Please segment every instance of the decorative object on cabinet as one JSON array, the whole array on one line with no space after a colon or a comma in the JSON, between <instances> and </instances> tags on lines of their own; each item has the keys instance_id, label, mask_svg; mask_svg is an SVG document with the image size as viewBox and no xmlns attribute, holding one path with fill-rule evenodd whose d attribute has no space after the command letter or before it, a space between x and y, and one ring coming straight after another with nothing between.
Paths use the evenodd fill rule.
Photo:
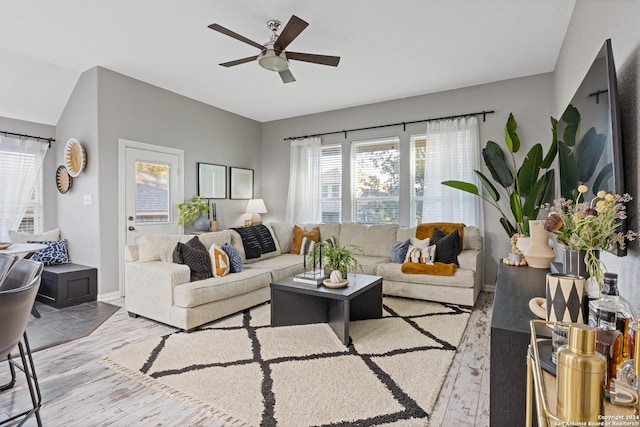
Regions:
<instances>
[{"instance_id":1,"label":"decorative object on cabinet","mask_svg":"<svg viewBox=\"0 0 640 427\"><path fill-rule=\"evenodd\" d=\"M58 190L61 194L65 194L71 189L73 182L73 178L69 174L66 167L63 165L59 165L56 171L56 185Z\"/></svg>"},{"instance_id":2,"label":"decorative object on cabinet","mask_svg":"<svg viewBox=\"0 0 640 427\"><path fill-rule=\"evenodd\" d=\"M254 173L253 169L249 169L234 167L230 167L230 199L253 199Z\"/></svg>"},{"instance_id":3,"label":"decorative object on cabinet","mask_svg":"<svg viewBox=\"0 0 640 427\"><path fill-rule=\"evenodd\" d=\"M65 165L69 175L74 178L78 176L86 166L87 158L86 152L83 146L75 139L71 138L66 142L64 154Z\"/></svg>"},{"instance_id":4,"label":"decorative object on cabinet","mask_svg":"<svg viewBox=\"0 0 640 427\"><path fill-rule=\"evenodd\" d=\"M548 269L551 263L556 257L555 253L548 244L549 236L547 231L544 226L546 221L538 220L528 221L531 234L531 245L524 254L525 257L529 266L536 268Z\"/></svg>"},{"instance_id":5,"label":"decorative object on cabinet","mask_svg":"<svg viewBox=\"0 0 640 427\"><path fill-rule=\"evenodd\" d=\"M585 323L583 315L582 302L584 295L584 289L585 281L584 277L553 273L546 274L546 320L553 321L576 323Z\"/></svg>"},{"instance_id":6,"label":"decorative object on cabinet","mask_svg":"<svg viewBox=\"0 0 640 427\"><path fill-rule=\"evenodd\" d=\"M197 193L201 198L214 199L227 199L227 167L222 165L212 164L201 162L197 162L198 170Z\"/></svg>"}]
</instances>

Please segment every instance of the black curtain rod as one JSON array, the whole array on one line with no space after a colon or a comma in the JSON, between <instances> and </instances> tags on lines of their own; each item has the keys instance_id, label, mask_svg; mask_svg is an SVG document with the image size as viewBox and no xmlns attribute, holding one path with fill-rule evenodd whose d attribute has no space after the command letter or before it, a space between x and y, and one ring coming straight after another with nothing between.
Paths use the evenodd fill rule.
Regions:
<instances>
[{"instance_id":1,"label":"black curtain rod","mask_svg":"<svg viewBox=\"0 0 640 427\"><path fill-rule=\"evenodd\" d=\"M13 136L21 138L25 138L42 141L43 142L48 143L49 147L51 147L51 143L56 141L55 138L47 138L29 135L25 134L21 134L5 131L0 131L0 134L4 134L6 136Z\"/></svg>"},{"instance_id":2,"label":"black curtain rod","mask_svg":"<svg viewBox=\"0 0 640 427\"><path fill-rule=\"evenodd\" d=\"M345 140L347 137L347 133L351 132L397 126L403 125L403 131L406 131L406 125L441 120L451 119L481 115L483 116L483 122L486 121L486 114L492 114L496 111L492 110L490 111L486 111L471 113L448 116L442 117L411 121L365 127L346 130L320 133L301 136L284 138L285 141L290 140L307 138L321 136L344 133Z\"/></svg>"}]
</instances>

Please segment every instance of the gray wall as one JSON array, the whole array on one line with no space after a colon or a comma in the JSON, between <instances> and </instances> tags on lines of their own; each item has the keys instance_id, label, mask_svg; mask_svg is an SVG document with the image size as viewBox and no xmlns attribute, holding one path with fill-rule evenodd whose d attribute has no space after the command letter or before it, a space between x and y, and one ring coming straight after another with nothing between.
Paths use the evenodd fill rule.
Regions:
<instances>
[{"instance_id":1,"label":"gray wall","mask_svg":"<svg viewBox=\"0 0 640 427\"><path fill-rule=\"evenodd\" d=\"M43 202L46 212L43 223L44 231L57 227L56 197L57 189L55 179L55 175L57 167L56 158L56 148L61 142L53 142L47 152L45 156L43 167ZM10 132L46 138L56 138L56 130L55 126L3 117L0 117L0 130Z\"/></svg>"},{"instance_id":2,"label":"gray wall","mask_svg":"<svg viewBox=\"0 0 640 427\"><path fill-rule=\"evenodd\" d=\"M308 134L453 115L485 110L495 110L495 114L488 115L486 122L479 121L481 146L485 145L487 140L493 140L504 146L504 128L509 112L513 112L518 124L518 131L523 145L517 157L519 162L531 146L538 142L547 148L551 141L549 116L552 108L552 74L542 74L533 76L420 96L265 123L262 126L263 162L262 193L269 210L263 217L268 220L284 220L289 174L289 143L282 138ZM344 134L323 137L323 143L342 142L344 149L343 175L348 179L349 164L348 157L350 141L391 136L399 136L401 143L401 174L409 176L409 148L411 135L425 132L425 124L408 125L405 133L401 126L397 127L350 133L345 141ZM500 258L507 256L510 250L510 242L499 222L497 211L491 205L485 205L485 283L494 284ZM406 185L401 189L400 206L408 206L411 187ZM400 226L409 226L409 210L405 209L401 212ZM343 220L348 220L348 216L343 216ZM349 202L343 198L344 204Z\"/></svg>"},{"instance_id":3,"label":"gray wall","mask_svg":"<svg viewBox=\"0 0 640 427\"><path fill-rule=\"evenodd\" d=\"M572 97L605 39L611 38L618 79L624 152L626 191L635 197L633 201L628 207L630 229L638 231L640 227L638 219L640 164L638 149L638 131L640 127L640 109L638 105L640 94L640 33L638 29L640 22L640 2L629 0L612 0L606 1L577 1L571 21L553 78L554 90L554 110L556 115L560 115ZM637 241L630 244L627 257L618 258L608 254L602 256L606 269L619 274L620 291L632 304L636 310L640 309L640 289L637 285L637 279L640 275L640 251Z\"/></svg>"},{"instance_id":4,"label":"gray wall","mask_svg":"<svg viewBox=\"0 0 640 427\"><path fill-rule=\"evenodd\" d=\"M183 149L185 153L185 199L197 193L195 163L199 161L255 169L256 196L260 196L260 123L196 101L97 66L83 74L58 125L58 138L65 141L73 136L87 147L88 167L77 179L80 188L74 187L73 192L58 198L59 225L73 243L74 261L98 267L99 275L99 294L105 294L118 291L118 233L113 231L118 229L118 138ZM216 202L220 226L224 228L240 224L247 202L240 200L221 200ZM82 206L82 197L89 194L93 197L93 206Z\"/></svg>"}]
</instances>

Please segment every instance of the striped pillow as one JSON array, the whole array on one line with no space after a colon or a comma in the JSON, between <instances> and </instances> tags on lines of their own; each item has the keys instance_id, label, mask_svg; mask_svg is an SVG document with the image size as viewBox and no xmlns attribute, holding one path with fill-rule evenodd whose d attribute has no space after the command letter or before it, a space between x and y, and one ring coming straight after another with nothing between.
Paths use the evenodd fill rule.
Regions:
<instances>
[{"instance_id":1,"label":"striped pillow","mask_svg":"<svg viewBox=\"0 0 640 427\"><path fill-rule=\"evenodd\" d=\"M418 248L412 245L409 248L406 255L405 262L410 262L415 263L432 265L434 264L436 249L435 245L432 245L426 248Z\"/></svg>"}]
</instances>

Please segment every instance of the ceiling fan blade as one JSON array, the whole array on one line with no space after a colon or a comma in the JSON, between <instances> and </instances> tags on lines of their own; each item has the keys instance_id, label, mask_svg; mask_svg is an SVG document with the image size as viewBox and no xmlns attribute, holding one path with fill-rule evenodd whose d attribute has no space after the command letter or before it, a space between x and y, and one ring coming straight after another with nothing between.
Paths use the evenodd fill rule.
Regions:
<instances>
[{"instance_id":1,"label":"ceiling fan blade","mask_svg":"<svg viewBox=\"0 0 640 427\"><path fill-rule=\"evenodd\" d=\"M226 67L230 67L253 61L257 59L258 55L248 57L231 61L219 64L220 65Z\"/></svg>"},{"instance_id":2,"label":"ceiling fan blade","mask_svg":"<svg viewBox=\"0 0 640 427\"><path fill-rule=\"evenodd\" d=\"M292 16L274 43L274 49L278 51L285 50L288 45L309 25L307 22L296 16L292 14Z\"/></svg>"},{"instance_id":3,"label":"ceiling fan blade","mask_svg":"<svg viewBox=\"0 0 640 427\"><path fill-rule=\"evenodd\" d=\"M233 38L258 48L262 50L264 46L247 38L236 33L226 28L214 23L208 26L211 29L219 32Z\"/></svg>"},{"instance_id":4,"label":"ceiling fan blade","mask_svg":"<svg viewBox=\"0 0 640 427\"><path fill-rule=\"evenodd\" d=\"M322 55L292 52L287 51L286 54L287 59L291 60L295 60L313 63L324 65L333 66L338 66L341 57L335 56Z\"/></svg>"},{"instance_id":5,"label":"ceiling fan blade","mask_svg":"<svg viewBox=\"0 0 640 427\"><path fill-rule=\"evenodd\" d=\"M288 83L295 82L296 80L289 69L286 70L278 72L283 82L284 83Z\"/></svg>"}]
</instances>

